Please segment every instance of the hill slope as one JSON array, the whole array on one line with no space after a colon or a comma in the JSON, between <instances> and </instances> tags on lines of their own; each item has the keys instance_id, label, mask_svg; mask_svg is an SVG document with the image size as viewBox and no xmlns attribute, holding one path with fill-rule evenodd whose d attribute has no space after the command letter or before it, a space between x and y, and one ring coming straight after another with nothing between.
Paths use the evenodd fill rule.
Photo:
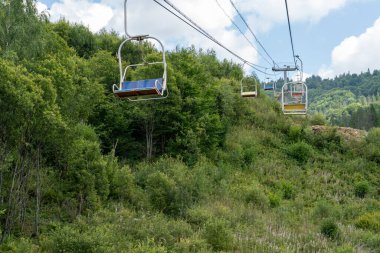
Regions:
<instances>
[{"instance_id":1,"label":"hill slope","mask_svg":"<svg viewBox=\"0 0 380 253\"><path fill-rule=\"evenodd\" d=\"M226 60L220 62L213 51L203 51L192 48L180 49L168 53L169 98L161 101L142 103L131 103L116 99L111 92L111 84L118 81L118 66L114 54L122 39L111 33L92 34L86 27L61 22L51 24L33 11L33 1L18 1L5 2L18 16L1 15L15 28L11 36L1 37L0 66L0 208L1 252L281 252L376 252L380 250L379 220L380 212L380 131L374 127L364 138L346 139L339 135L339 129L324 127L324 131L313 131L312 125L317 119L283 116L278 102L262 94L256 99L241 99L239 83L243 73L239 66ZM160 54L151 43L135 44L126 44L126 62L133 63L142 59L159 60ZM139 78L162 72L158 69L148 70L144 68L132 72L128 78ZM28 44L23 39L29 34Z\"/></svg>"}]
</instances>

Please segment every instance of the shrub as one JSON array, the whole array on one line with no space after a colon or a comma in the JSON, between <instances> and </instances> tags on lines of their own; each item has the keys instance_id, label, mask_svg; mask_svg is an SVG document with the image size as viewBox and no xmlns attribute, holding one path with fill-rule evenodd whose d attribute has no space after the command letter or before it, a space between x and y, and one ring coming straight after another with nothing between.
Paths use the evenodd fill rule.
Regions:
<instances>
[{"instance_id":1,"label":"shrub","mask_svg":"<svg viewBox=\"0 0 380 253\"><path fill-rule=\"evenodd\" d=\"M157 173L150 174L147 179L147 187L146 189L152 205L154 208L167 214L173 214L178 212L178 207L176 199L177 191L176 184L174 180L170 178L162 172L155 172Z\"/></svg>"},{"instance_id":2,"label":"shrub","mask_svg":"<svg viewBox=\"0 0 380 253\"><path fill-rule=\"evenodd\" d=\"M342 144L343 146L342 137L338 134L337 133L337 129L335 128L330 128L322 129L321 131L315 132L310 128L306 131L307 135L307 139L309 143L310 143L315 147L321 150L328 149L326 150L337 151L342 151Z\"/></svg>"},{"instance_id":3,"label":"shrub","mask_svg":"<svg viewBox=\"0 0 380 253\"><path fill-rule=\"evenodd\" d=\"M270 192L268 196L270 207L274 208L279 206L281 201L281 196L279 194Z\"/></svg>"},{"instance_id":4,"label":"shrub","mask_svg":"<svg viewBox=\"0 0 380 253\"><path fill-rule=\"evenodd\" d=\"M162 245L168 248L174 247L177 242L181 239L190 237L193 232L190 225L184 221L180 219L177 220L169 218L161 213L147 216L149 215L143 214L137 214L124 220L120 221L119 227L116 233L127 236L126 240L127 239L131 241L144 241L148 238L153 240L157 244L162 243Z\"/></svg>"},{"instance_id":5,"label":"shrub","mask_svg":"<svg viewBox=\"0 0 380 253\"><path fill-rule=\"evenodd\" d=\"M302 131L302 127L298 125L290 125L288 134L290 139L294 141L299 141L299 140L301 136Z\"/></svg>"},{"instance_id":6,"label":"shrub","mask_svg":"<svg viewBox=\"0 0 380 253\"><path fill-rule=\"evenodd\" d=\"M339 214L335 207L332 204L325 201L321 201L317 203L313 211L313 214L314 218L319 219L329 217L335 217Z\"/></svg>"},{"instance_id":7,"label":"shrub","mask_svg":"<svg viewBox=\"0 0 380 253\"><path fill-rule=\"evenodd\" d=\"M245 201L248 203L252 203L252 204L261 208L265 208L269 206L269 201L263 190L259 188L256 186L251 186L253 187L249 187L246 193L245 197Z\"/></svg>"},{"instance_id":8,"label":"shrub","mask_svg":"<svg viewBox=\"0 0 380 253\"><path fill-rule=\"evenodd\" d=\"M257 155L257 152L254 147L250 146L248 146L243 149L243 157L244 165L247 166L251 165L254 162Z\"/></svg>"},{"instance_id":9,"label":"shrub","mask_svg":"<svg viewBox=\"0 0 380 253\"><path fill-rule=\"evenodd\" d=\"M198 234L194 234L192 237L186 238L181 238L176 244L171 252L184 252L188 253L193 252L212 253L211 252L209 245L204 238L200 238L200 233L196 233Z\"/></svg>"},{"instance_id":10,"label":"shrub","mask_svg":"<svg viewBox=\"0 0 380 253\"><path fill-rule=\"evenodd\" d=\"M213 214L210 210L200 207L192 207L187 210L187 222L193 225L200 226L206 223L213 215Z\"/></svg>"},{"instance_id":11,"label":"shrub","mask_svg":"<svg viewBox=\"0 0 380 253\"><path fill-rule=\"evenodd\" d=\"M207 242L211 245L214 250L219 251L223 251L223 250L227 251L231 249L233 245L233 238L232 233L227 224L224 220L217 219L213 219L207 223L205 227L204 236Z\"/></svg>"},{"instance_id":12,"label":"shrub","mask_svg":"<svg viewBox=\"0 0 380 253\"><path fill-rule=\"evenodd\" d=\"M368 133L367 137L366 138L367 142L372 143L378 146L379 148L380 146L380 128L372 128Z\"/></svg>"},{"instance_id":13,"label":"shrub","mask_svg":"<svg viewBox=\"0 0 380 253\"><path fill-rule=\"evenodd\" d=\"M364 153L367 158L368 159L377 163L380 164L380 146L377 145L373 143L368 143L365 148L365 149Z\"/></svg>"},{"instance_id":14,"label":"shrub","mask_svg":"<svg viewBox=\"0 0 380 253\"><path fill-rule=\"evenodd\" d=\"M129 167L128 166L124 166L124 167L116 169L113 176L111 180L110 191L110 196L116 199L125 200L130 200L132 196L134 188L134 177Z\"/></svg>"},{"instance_id":15,"label":"shrub","mask_svg":"<svg viewBox=\"0 0 380 253\"><path fill-rule=\"evenodd\" d=\"M287 151L287 154L291 157L295 159L299 162L303 163L307 161L310 156L312 155L313 151L312 147L308 144L304 142L297 142L297 143L290 145Z\"/></svg>"},{"instance_id":16,"label":"shrub","mask_svg":"<svg viewBox=\"0 0 380 253\"><path fill-rule=\"evenodd\" d=\"M129 252L134 253L167 253L168 251L165 247L161 245L157 245L153 240L149 239L149 240L145 242L141 242L134 246L132 250Z\"/></svg>"},{"instance_id":17,"label":"shrub","mask_svg":"<svg viewBox=\"0 0 380 253\"><path fill-rule=\"evenodd\" d=\"M362 181L357 183L356 182L354 190L355 196L360 197L358 198L363 198L368 194L369 190L369 183L366 181Z\"/></svg>"},{"instance_id":18,"label":"shrub","mask_svg":"<svg viewBox=\"0 0 380 253\"><path fill-rule=\"evenodd\" d=\"M43 251L52 252L74 252L78 253L95 252L100 252L101 241L99 238L91 237L90 235L83 233L76 229L68 226L65 226L55 231L49 236L48 240L44 242Z\"/></svg>"},{"instance_id":19,"label":"shrub","mask_svg":"<svg viewBox=\"0 0 380 253\"><path fill-rule=\"evenodd\" d=\"M358 228L370 230L376 233L379 233L380 231L380 213L368 213L358 217L355 222L355 226Z\"/></svg>"},{"instance_id":20,"label":"shrub","mask_svg":"<svg viewBox=\"0 0 380 253\"><path fill-rule=\"evenodd\" d=\"M295 195L295 190L293 185L289 182L283 182L282 185L283 198L288 200L290 199L294 199Z\"/></svg>"},{"instance_id":21,"label":"shrub","mask_svg":"<svg viewBox=\"0 0 380 253\"><path fill-rule=\"evenodd\" d=\"M310 121L310 124L313 125L326 125L327 123L327 121L324 115L320 113L317 113L313 115Z\"/></svg>"},{"instance_id":22,"label":"shrub","mask_svg":"<svg viewBox=\"0 0 380 253\"><path fill-rule=\"evenodd\" d=\"M9 253L27 253L40 252L38 246L34 244L33 245L33 240L24 238L20 238L16 240L10 239L4 242L0 245L0 252Z\"/></svg>"},{"instance_id":23,"label":"shrub","mask_svg":"<svg viewBox=\"0 0 380 253\"><path fill-rule=\"evenodd\" d=\"M348 245L344 245L339 247L333 252L336 253L356 253L356 251L351 247L353 246Z\"/></svg>"},{"instance_id":24,"label":"shrub","mask_svg":"<svg viewBox=\"0 0 380 253\"><path fill-rule=\"evenodd\" d=\"M136 174L136 180L138 185L145 189L148 197L153 208L166 214L174 216L183 215L187 208L201 199L211 186L207 181L211 179L208 176L208 172L215 168L206 168L202 171L198 165L198 163L191 172L186 165L180 161L172 158L163 158L152 164L141 164L140 170Z\"/></svg>"},{"instance_id":25,"label":"shrub","mask_svg":"<svg viewBox=\"0 0 380 253\"><path fill-rule=\"evenodd\" d=\"M327 219L323 221L320 227L320 232L325 236L331 239L336 239L339 237L340 233L340 231L337 224L331 219Z\"/></svg>"}]
</instances>

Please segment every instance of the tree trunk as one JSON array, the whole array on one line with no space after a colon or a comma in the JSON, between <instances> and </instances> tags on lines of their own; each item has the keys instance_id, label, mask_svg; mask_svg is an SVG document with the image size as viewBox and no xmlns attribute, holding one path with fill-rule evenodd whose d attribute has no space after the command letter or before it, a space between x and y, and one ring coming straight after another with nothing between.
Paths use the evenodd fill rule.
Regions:
<instances>
[{"instance_id":1,"label":"tree trunk","mask_svg":"<svg viewBox=\"0 0 380 253\"><path fill-rule=\"evenodd\" d=\"M154 127L154 123L153 119L151 119L145 121L145 125L146 141L146 157L149 161L152 157L153 151L153 137Z\"/></svg>"},{"instance_id":2,"label":"tree trunk","mask_svg":"<svg viewBox=\"0 0 380 253\"><path fill-rule=\"evenodd\" d=\"M41 193L41 184L40 165L40 157L41 159L40 151L40 147L38 147L37 151L37 155L36 174L36 205L35 218L33 235L37 237L39 236L39 230L40 217L40 213Z\"/></svg>"},{"instance_id":3,"label":"tree trunk","mask_svg":"<svg viewBox=\"0 0 380 253\"><path fill-rule=\"evenodd\" d=\"M22 228L24 227L25 217L25 213L27 202L27 186L29 178L30 166L27 154L23 154L20 150L18 157L18 159L13 168L12 173L12 179L11 186L9 191L7 207L7 211L4 228L1 238L1 243L9 236L16 225Z\"/></svg>"}]
</instances>

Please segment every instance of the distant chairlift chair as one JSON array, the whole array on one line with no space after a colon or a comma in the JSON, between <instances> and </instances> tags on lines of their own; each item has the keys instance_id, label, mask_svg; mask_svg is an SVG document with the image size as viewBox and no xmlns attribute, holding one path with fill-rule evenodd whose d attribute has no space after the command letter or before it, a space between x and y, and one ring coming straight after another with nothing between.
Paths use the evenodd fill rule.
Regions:
<instances>
[{"instance_id":1,"label":"distant chairlift chair","mask_svg":"<svg viewBox=\"0 0 380 253\"><path fill-rule=\"evenodd\" d=\"M274 90L274 83L264 83L263 87L265 91L270 91Z\"/></svg>"},{"instance_id":2,"label":"distant chairlift chair","mask_svg":"<svg viewBox=\"0 0 380 253\"><path fill-rule=\"evenodd\" d=\"M257 97L258 93L257 81L255 77L253 76L247 76L249 77L244 77L241 81L241 97Z\"/></svg>"}]
</instances>

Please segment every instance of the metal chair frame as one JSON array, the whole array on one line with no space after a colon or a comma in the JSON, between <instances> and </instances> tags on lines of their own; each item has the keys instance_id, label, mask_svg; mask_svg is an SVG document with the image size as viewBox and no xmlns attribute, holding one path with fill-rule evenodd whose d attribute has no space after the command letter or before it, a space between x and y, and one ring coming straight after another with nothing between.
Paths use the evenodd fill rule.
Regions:
<instances>
[{"instance_id":1,"label":"metal chair frame","mask_svg":"<svg viewBox=\"0 0 380 253\"><path fill-rule=\"evenodd\" d=\"M282 110L284 114L299 115L303 115L307 114L308 104L308 89L305 83L301 81L296 81L298 82L291 82L285 83L282 87L282 94L281 98ZM292 90L295 85L301 85L303 92L301 96L297 96L297 97L292 96ZM290 95L290 98L289 96L285 97L285 95ZM292 99L291 103L288 99Z\"/></svg>"},{"instance_id":2,"label":"metal chair frame","mask_svg":"<svg viewBox=\"0 0 380 253\"><path fill-rule=\"evenodd\" d=\"M136 99L132 99L128 96L126 96L128 100L133 101L151 100L162 99L166 98L168 96L167 81L167 66L165 53L165 49L163 43L158 39L154 37L147 35L141 35L133 36L128 33L127 26L127 4L128 0L125 0L124 5L124 21L125 33L127 37L120 45L118 51L117 57L118 57L120 76L120 80L119 85L114 84L112 87L113 92L116 96L123 93L123 83L127 81L125 80L127 72L130 68L134 68L142 66L147 66L151 65L162 64L164 69L162 77L162 85L161 83L162 90L159 92L157 84L158 78L156 79L155 87L157 91L157 96L151 95L147 98L136 96L135 95ZM134 64L130 64L123 69L122 54L122 49L124 45L128 42L136 41L141 42L145 40L152 40L156 42L160 45L162 52L162 61L152 62L146 62ZM138 88L135 90L138 91Z\"/></svg>"}]
</instances>

